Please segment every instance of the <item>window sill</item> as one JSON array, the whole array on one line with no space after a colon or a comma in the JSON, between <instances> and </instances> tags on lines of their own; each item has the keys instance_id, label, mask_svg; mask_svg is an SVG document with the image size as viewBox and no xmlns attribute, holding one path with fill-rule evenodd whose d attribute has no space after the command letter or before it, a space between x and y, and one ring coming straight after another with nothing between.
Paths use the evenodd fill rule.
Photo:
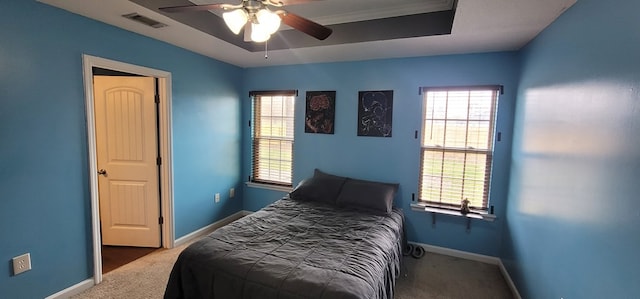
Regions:
<instances>
[{"instance_id":1,"label":"window sill","mask_svg":"<svg viewBox=\"0 0 640 299\"><path fill-rule=\"evenodd\" d=\"M459 211L440 207L435 206L431 206L423 204L411 204L411 209L414 211L418 211L428 213L448 215L460 217L465 217L469 219L476 219L493 222L496 218L495 215L484 212L471 212L467 214L463 214Z\"/></svg>"},{"instance_id":2,"label":"window sill","mask_svg":"<svg viewBox=\"0 0 640 299\"><path fill-rule=\"evenodd\" d=\"M293 188L288 186L282 186L269 184L250 182L245 182L246 187L257 188L266 189L270 190L286 192L291 192Z\"/></svg>"}]
</instances>

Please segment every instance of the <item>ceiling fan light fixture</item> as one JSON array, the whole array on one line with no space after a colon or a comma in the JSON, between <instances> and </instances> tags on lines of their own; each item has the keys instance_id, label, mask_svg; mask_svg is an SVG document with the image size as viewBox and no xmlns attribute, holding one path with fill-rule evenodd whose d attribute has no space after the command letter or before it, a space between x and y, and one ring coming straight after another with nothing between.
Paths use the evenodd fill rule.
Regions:
<instances>
[{"instance_id":1,"label":"ceiling fan light fixture","mask_svg":"<svg viewBox=\"0 0 640 299\"><path fill-rule=\"evenodd\" d=\"M268 40L270 38L271 34L268 32L266 27L259 24L253 23L251 23L251 40L255 42L264 42Z\"/></svg>"},{"instance_id":2,"label":"ceiling fan light fixture","mask_svg":"<svg viewBox=\"0 0 640 299\"><path fill-rule=\"evenodd\" d=\"M319 40L324 40L332 34L333 29L314 22L298 15L281 9L276 12L269 10L269 6L282 7L286 5L309 2L318 0L287 0L286 3L282 0L242 0L241 4L226 4L224 3L197 5L190 4L188 5L163 7L157 8L161 11L171 13L178 12L201 11L219 9L225 10L222 15L227 26L233 33L237 35L244 29L245 42L251 40L258 42L262 42L267 40L279 29L281 22L284 23L294 29L306 34Z\"/></svg>"},{"instance_id":3,"label":"ceiling fan light fixture","mask_svg":"<svg viewBox=\"0 0 640 299\"><path fill-rule=\"evenodd\" d=\"M260 26L264 28L264 30L270 34L275 33L279 28L281 23L281 19L278 14L267 9L260 9L256 14L256 18Z\"/></svg>"},{"instance_id":4,"label":"ceiling fan light fixture","mask_svg":"<svg viewBox=\"0 0 640 299\"><path fill-rule=\"evenodd\" d=\"M244 9L235 9L235 10L223 13L223 18L225 22L228 27L234 34L238 35L248 20L248 16Z\"/></svg>"}]
</instances>

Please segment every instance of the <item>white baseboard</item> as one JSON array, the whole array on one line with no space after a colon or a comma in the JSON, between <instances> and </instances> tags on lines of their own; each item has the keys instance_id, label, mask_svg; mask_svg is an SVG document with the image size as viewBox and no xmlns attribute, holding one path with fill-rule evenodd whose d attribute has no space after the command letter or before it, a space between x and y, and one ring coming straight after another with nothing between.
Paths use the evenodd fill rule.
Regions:
<instances>
[{"instance_id":1,"label":"white baseboard","mask_svg":"<svg viewBox=\"0 0 640 299\"><path fill-rule=\"evenodd\" d=\"M91 278L65 289L58 292L49 296L45 297L45 299L58 299L69 298L82 292L94 286L94 280L95 279Z\"/></svg>"},{"instance_id":2,"label":"white baseboard","mask_svg":"<svg viewBox=\"0 0 640 299\"><path fill-rule=\"evenodd\" d=\"M408 242L411 244L418 245L422 247L428 252L450 256L485 263L494 265L498 266L513 295L517 299L522 299L515 285L508 272L504 266L501 259L497 257L490 256L467 252L448 248L425 244L413 242Z\"/></svg>"},{"instance_id":3,"label":"white baseboard","mask_svg":"<svg viewBox=\"0 0 640 299\"><path fill-rule=\"evenodd\" d=\"M409 243L423 247L425 251L459 258L497 265L516 299L522 299L515 285L508 272L499 258L490 256L473 253L426 244L413 242ZM221 227L245 216L252 214L254 212L243 210L222 219L175 240L174 247L179 246L206 235ZM94 286L94 280L91 278L77 284L47 297L44 299L59 299L68 298L84 291Z\"/></svg>"},{"instance_id":4,"label":"white baseboard","mask_svg":"<svg viewBox=\"0 0 640 299\"><path fill-rule=\"evenodd\" d=\"M233 214L213 223L202 228L192 232L180 238L175 240L174 247L177 247L187 243L193 240L204 236L212 232L221 227L230 223L247 215L245 211L240 211Z\"/></svg>"},{"instance_id":5,"label":"white baseboard","mask_svg":"<svg viewBox=\"0 0 640 299\"><path fill-rule=\"evenodd\" d=\"M192 240L206 235L225 225L230 223L251 213L251 212L242 210L218 221L193 232L174 241L174 247L176 247L186 243ZM61 299L70 297L78 294L94 286L94 279L91 278L44 298L47 299Z\"/></svg>"},{"instance_id":6,"label":"white baseboard","mask_svg":"<svg viewBox=\"0 0 640 299\"><path fill-rule=\"evenodd\" d=\"M409 243L423 247L425 251L440 254L459 258L476 261L489 264L498 265L500 261L500 259L496 257L467 252L448 248L431 245L413 242L409 242Z\"/></svg>"},{"instance_id":7,"label":"white baseboard","mask_svg":"<svg viewBox=\"0 0 640 299\"><path fill-rule=\"evenodd\" d=\"M516 287L507 270L501 260L500 261L498 265L502 274L506 281L513 294L514 298L518 299L522 299Z\"/></svg>"}]
</instances>

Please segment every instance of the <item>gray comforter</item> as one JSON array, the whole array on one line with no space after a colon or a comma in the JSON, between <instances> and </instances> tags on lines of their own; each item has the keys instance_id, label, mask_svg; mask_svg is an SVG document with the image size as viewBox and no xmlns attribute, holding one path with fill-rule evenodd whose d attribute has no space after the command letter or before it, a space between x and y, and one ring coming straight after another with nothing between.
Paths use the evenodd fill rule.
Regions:
<instances>
[{"instance_id":1,"label":"gray comforter","mask_svg":"<svg viewBox=\"0 0 640 299\"><path fill-rule=\"evenodd\" d=\"M181 253L172 270L164 298L265 298L393 298L395 280L400 271L400 264L402 256L403 218L402 212L396 209L388 216L380 216L354 210L341 209L330 205L312 202L282 199L252 214L223 227L191 245Z\"/></svg>"}]
</instances>

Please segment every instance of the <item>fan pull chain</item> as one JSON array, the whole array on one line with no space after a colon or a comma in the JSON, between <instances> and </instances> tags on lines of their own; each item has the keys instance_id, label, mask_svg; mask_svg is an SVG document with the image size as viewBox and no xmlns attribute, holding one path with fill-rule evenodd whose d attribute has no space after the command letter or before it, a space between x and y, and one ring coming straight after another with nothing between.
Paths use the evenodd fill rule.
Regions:
<instances>
[{"instance_id":1,"label":"fan pull chain","mask_svg":"<svg viewBox=\"0 0 640 299\"><path fill-rule=\"evenodd\" d=\"M265 41L265 59L268 59L268 41L269 40Z\"/></svg>"}]
</instances>

